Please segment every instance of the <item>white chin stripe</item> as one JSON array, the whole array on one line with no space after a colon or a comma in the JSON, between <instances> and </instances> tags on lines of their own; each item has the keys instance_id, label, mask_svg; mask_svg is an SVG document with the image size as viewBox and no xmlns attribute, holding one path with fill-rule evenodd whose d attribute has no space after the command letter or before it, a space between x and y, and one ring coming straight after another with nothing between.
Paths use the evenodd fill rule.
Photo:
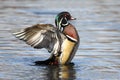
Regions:
<instances>
[{"instance_id":1,"label":"white chin stripe","mask_svg":"<svg viewBox=\"0 0 120 80\"><path fill-rule=\"evenodd\" d=\"M65 36L69 39L68 40L74 41L72 42L77 42L77 39L73 38L68 35Z\"/></svg>"},{"instance_id":2,"label":"white chin stripe","mask_svg":"<svg viewBox=\"0 0 120 80\"><path fill-rule=\"evenodd\" d=\"M70 23L67 22L66 24L61 24L64 26L66 26Z\"/></svg>"}]
</instances>

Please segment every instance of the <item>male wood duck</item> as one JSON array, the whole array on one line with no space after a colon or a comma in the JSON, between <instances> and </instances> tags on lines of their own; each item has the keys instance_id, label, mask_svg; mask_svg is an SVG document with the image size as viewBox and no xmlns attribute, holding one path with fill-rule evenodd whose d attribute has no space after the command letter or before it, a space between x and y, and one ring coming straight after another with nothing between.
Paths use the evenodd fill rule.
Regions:
<instances>
[{"instance_id":1,"label":"male wood duck","mask_svg":"<svg viewBox=\"0 0 120 80\"><path fill-rule=\"evenodd\" d=\"M36 61L35 64L38 65L55 65L62 64L60 65L68 64L70 63L74 56L78 48L79 44L79 36L77 32L77 31L73 25L69 23L69 20L73 20L76 19L72 17L69 12L63 12L59 13L56 17L55 20L56 27L53 26L55 25L49 24L37 24L27 28L21 30L12 34L16 35L15 36L21 40L25 41L27 44L32 46L33 47L38 49L45 48L51 53L51 55L48 60L42 61Z\"/></svg>"}]
</instances>

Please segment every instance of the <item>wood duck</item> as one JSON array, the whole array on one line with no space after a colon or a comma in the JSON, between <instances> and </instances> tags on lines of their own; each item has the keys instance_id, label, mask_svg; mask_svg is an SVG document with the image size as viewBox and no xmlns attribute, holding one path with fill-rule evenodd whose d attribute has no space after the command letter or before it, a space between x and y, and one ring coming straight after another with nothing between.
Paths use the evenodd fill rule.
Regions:
<instances>
[{"instance_id":1,"label":"wood duck","mask_svg":"<svg viewBox=\"0 0 120 80\"><path fill-rule=\"evenodd\" d=\"M38 65L56 65L60 64L62 65L70 63L74 56L78 48L79 44L79 36L77 32L77 31L73 25L69 23L69 20L74 20L76 19L72 17L69 12L65 12L65 11L60 13L56 16L55 21L55 23L56 27L53 26L55 25L49 24L37 24L27 28L21 30L12 34L16 35L15 36L21 40L25 41L28 45L30 45L35 48L40 49L42 48L46 48L51 55L48 60L42 61L36 61L35 64Z\"/></svg>"}]
</instances>

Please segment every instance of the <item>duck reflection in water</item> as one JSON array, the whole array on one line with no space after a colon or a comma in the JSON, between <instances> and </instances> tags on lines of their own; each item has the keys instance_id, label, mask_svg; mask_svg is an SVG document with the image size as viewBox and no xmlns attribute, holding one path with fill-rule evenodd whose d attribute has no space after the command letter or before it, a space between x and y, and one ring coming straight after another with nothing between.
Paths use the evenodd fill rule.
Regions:
<instances>
[{"instance_id":1,"label":"duck reflection in water","mask_svg":"<svg viewBox=\"0 0 120 80\"><path fill-rule=\"evenodd\" d=\"M50 65L45 68L45 69L47 72L47 74L45 75L48 79L49 80L72 80L70 79L74 80L76 77L75 78L76 71L75 73L74 65L73 64L69 64L67 65L53 66Z\"/></svg>"}]
</instances>

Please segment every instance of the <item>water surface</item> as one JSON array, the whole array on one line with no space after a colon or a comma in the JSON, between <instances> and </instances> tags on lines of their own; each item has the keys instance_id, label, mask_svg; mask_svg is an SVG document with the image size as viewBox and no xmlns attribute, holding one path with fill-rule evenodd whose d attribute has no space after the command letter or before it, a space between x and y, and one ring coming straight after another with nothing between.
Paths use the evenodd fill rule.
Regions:
<instances>
[{"instance_id":1,"label":"water surface","mask_svg":"<svg viewBox=\"0 0 120 80\"><path fill-rule=\"evenodd\" d=\"M120 9L120 1L118 0L70 0L59 1L55 0L2 0L0 2L0 80L120 80ZM40 50L34 49L29 46L23 42L17 39L12 35L12 31L16 30L17 29L23 28L39 23L49 23L54 24L54 19L56 15L57 14L62 11L69 11L72 15L73 16L77 18L77 20L71 22L77 29L80 36L80 45L78 50L72 62L76 65L56 66L31 66L35 60L44 60L48 58L50 54L44 49Z\"/></svg>"}]
</instances>

